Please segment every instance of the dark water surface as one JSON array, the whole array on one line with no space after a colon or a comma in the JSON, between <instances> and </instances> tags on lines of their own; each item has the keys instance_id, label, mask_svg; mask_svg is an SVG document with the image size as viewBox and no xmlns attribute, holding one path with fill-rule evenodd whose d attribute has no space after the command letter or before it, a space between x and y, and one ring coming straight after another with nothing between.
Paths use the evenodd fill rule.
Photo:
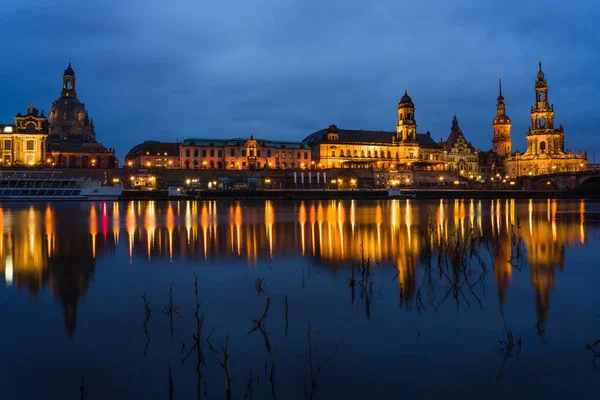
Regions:
<instances>
[{"instance_id":1,"label":"dark water surface","mask_svg":"<svg viewBox=\"0 0 600 400\"><path fill-rule=\"evenodd\" d=\"M169 399L226 398L226 372L220 363L228 365L233 399L251 398L246 390L250 372L259 379L252 384L252 398L272 398L273 389L279 399L301 399L313 392L313 398L359 398L380 399L444 397L519 398L598 398L600 358L600 345L587 347L600 338L600 202L555 200L443 201L394 200L390 201L225 202L157 202L0 205L0 382L3 399L80 399L82 379L85 399ZM206 362L197 369L194 274L197 278L204 324L200 344ZM249 333L263 314L267 300L270 307L258 330ZM227 334L229 359L225 364L222 345ZM151 308L145 323L144 292ZM172 283L172 308L167 307ZM312 346L307 339L310 320ZM316 377L316 393L310 377Z\"/></svg>"}]
</instances>

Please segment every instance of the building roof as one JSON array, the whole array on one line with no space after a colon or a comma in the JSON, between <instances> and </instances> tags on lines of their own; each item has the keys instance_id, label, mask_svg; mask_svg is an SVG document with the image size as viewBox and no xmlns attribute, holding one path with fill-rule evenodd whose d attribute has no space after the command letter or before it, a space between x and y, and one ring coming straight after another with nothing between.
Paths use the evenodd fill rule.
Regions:
<instances>
[{"instance_id":1,"label":"building roof","mask_svg":"<svg viewBox=\"0 0 600 400\"><path fill-rule=\"evenodd\" d=\"M386 131L356 130L338 129L336 132L338 139L334 141L335 143L346 144L368 144L389 145L393 143L393 139L396 135L396 132ZM327 141L327 137L328 129L322 129L306 137L303 142L309 145L316 144ZM440 145L434 141L429 133L417 133L416 135L419 146L427 148L440 148Z\"/></svg>"},{"instance_id":2,"label":"building roof","mask_svg":"<svg viewBox=\"0 0 600 400\"><path fill-rule=\"evenodd\" d=\"M166 152L168 156L179 156L180 152L180 143L176 142L146 141L142 143L137 145L130 149L130 150L124 158L129 159L144 155L148 152L152 155L156 155L158 153L163 156Z\"/></svg>"},{"instance_id":3,"label":"building roof","mask_svg":"<svg viewBox=\"0 0 600 400\"><path fill-rule=\"evenodd\" d=\"M81 143L63 142L51 144L51 152L68 153L76 153L99 154L114 154L114 151L105 147L99 143Z\"/></svg>"},{"instance_id":4,"label":"building roof","mask_svg":"<svg viewBox=\"0 0 600 400\"><path fill-rule=\"evenodd\" d=\"M181 145L186 146L212 147L241 146L250 140L254 140L262 147L288 149L307 149L308 145L302 142L278 141L259 139L250 137L252 138L213 139L215 138L189 138L184 140Z\"/></svg>"}]
</instances>

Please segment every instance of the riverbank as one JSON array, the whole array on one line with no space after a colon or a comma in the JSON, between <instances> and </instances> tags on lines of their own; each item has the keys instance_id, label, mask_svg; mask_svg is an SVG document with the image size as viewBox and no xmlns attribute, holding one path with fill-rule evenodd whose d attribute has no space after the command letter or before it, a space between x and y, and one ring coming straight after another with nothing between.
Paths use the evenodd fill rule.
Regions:
<instances>
[{"instance_id":1,"label":"riverbank","mask_svg":"<svg viewBox=\"0 0 600 400\"><path fill-rule=\"evenodd\" d=\"M125 190L120 200L188 200L192 199L205 200L215 200L219 199L238 200L244 199L253 200L262 199L319 200L353 199L362 200L404 198L427 199L469 198L482 199L513 198L518 199L541 198L600 198L600 194L595 192L569 191L494 190L444 189L402 189L400 197L390 197L387 190L378 189L366 190L362 189L346 190L329 189L319 190L269 189L265 190L205 190L190 192L185 196L169 197L166 190Z\"/></svg>"}]
</instances>

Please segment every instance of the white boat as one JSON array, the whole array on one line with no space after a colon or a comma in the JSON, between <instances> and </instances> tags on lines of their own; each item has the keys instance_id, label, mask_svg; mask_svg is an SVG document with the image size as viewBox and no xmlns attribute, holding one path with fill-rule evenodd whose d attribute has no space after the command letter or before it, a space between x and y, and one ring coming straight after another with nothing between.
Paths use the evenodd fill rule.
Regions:
<instances>
[{"instance_id":1,"label":"white boat","mask_svg":"<svg viewBox=\"0 0 600 400\"><path fill-rule=\"evenodd\" d=\"M96 200L113 201L118 200L124 189L121 184L110 186L104 185L102 180L93 179L82 177L64 177L60 172L11 172L9 173L0 173L0 202L5 201L63 201L67 200L74 201Z\"/></svg>"}]
</instances>

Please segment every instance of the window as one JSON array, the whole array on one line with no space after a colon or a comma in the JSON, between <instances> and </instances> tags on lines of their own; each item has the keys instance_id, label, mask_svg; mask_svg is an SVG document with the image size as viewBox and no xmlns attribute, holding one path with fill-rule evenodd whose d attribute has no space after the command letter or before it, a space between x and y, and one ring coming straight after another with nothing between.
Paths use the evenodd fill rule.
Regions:
<instances>
[{"instance_id":1,"label":"window","mask_svg":"<svg viewBox=\"0 0 600 400\"><path fill-rule=\"evenodd\" d=\"M388 151L387 154L387 158L391 158L392 157L391 152L392 151Z\"/></svg>"},{"instance_id":2,"label":"window","mask_svg":"<svg viewBox=\"0 0 600 400\"><path fill-rule=\"evenodd\" d=\"M194 168L197 168L199 163L198 160L194 160L193 162Z\"/></svg>"},{"instance_id":3,"label":"window","mask_svg":"<svg viewBox=\"0 0 600 400\"><path fill-rule=\"evenodd\" d=\"M198 149L194 149L194 157L198 157L199 153Z\"/></svg>"},{"instance_id":4,"label":"window","mask_svg":"<svg viewBox=\"0 0 600 400\"><path fill-rule=\"evenodd\" d=\"M27 140L26 145L27 152L28 151L34 151L35 149L35 141L33 140Z\"/></svg>"},{"instance_id":5,"label":"window","mask_svg":"<svg viewBox=\"0 0 600 400\"><path fill-rule=\"evenodd\" d=\"M289 152L288 153L288 157L291 159L293 159L293 156L291 151Z\"/></svg>"},{"instance_id":6,"label":"window","mask_svg":"<svg viewBox=\"0 0 600 400\"><path fill-rule=\"evenodd\" d=\"M261 157L261 150L257 150L257 157Z\"/></svg>"},{"instance_id":7,"label":"window","mask_svg":"<svg viewBox=\"0 0 600 400\"><path fill-rule=\"evenodd\" d=\"M307 160L308 158L308 151L305 151L304 154L304 159ZM348 153L349 155L349 152Z\"/></svg>"},{"instance_id":8,"label":"window","mask_svg":"<svg viewBox=\"0 0 600 400\"><path fill-rule=\"evenodd\" d=\"M244 149L242 149L241 154L242 157L246 157L246 150Z\"/></svg>"},{"instance_id":9,"label":"window","mask_svg":"<svg viewBox=\"0 0 600 400\"><path fill-rule=\"evenodd\" d=\"M271 157L271 151L269 148L267 151L267 157Z\"/></svg>"},{"instance_id":10,"label":"window","mask_svg":"<svg viewBox=\"0 0 600 400\"><path fill-rule=\"evenodd\" d=\"M203 149L202 152L202 156L204 159L207 155L207 153L206 149Z\"/></svg>"},{"instance_id":11,"label":"window","mask_svg":"<svg viewBox=\"0 0 600 400\"><path fill-rule=\"evenodd\" d=\"M275 152L275 158L279 158L279 152Z\"/></svg>"},{"instance_id":12,"label":"window","mask_svg":"<svg viewBox=\"0 0 600 400\"><path fill-rule=\"evenodd\" d=\"M344 150L342 150L344 149L340 150L340 157L344 157ZM332 155L333 157L333 154Z\"/></svg>"},{"instance_id":13,"label":"window","mask_svg":"<svg viewBox=\"0 0 600 400\"><path fill-rule=\"evenodd\" d=\"M214 149L211 149L210 152L210 156L213 157L214 157Z\"/></svg>"},{"instance_id":14,"label":"window","mask_svg":"<svg viewBox=\"0 0 600 400\"><path fill-rule=\"evenodd\" d=\"M546 144L543 140L541 143L540 141L540 147L539 145L540 151L541 153L545 153L546 149Z\"/></svg>"},{"instance_id":15,"label":"window","mask_svg":"<svg viewBox=\"0 0 600 400\"><path fill-rule=\"evenodd\" d=\"M545 118L541 118L540 121L540 128L545 128Z\"/></svg>"},{"instance_id":16,"label":"window","mask_svg":"<svg viewBox=\"0 0 600 400\"><path fill-rule=\"evenodd\" d=\"M11 150L12 148L12 141L10 140L5 140L4 143L4 150Z\"/></svg>"},{"instance_id":17,"label":"window","mask_svg":"<svg viewBox=\"0 0 600 400\"><path fill-rule=\"evenodd\" d=\"M186 157L190 157L190 149L186 149L185 154Z\"/></svg>"},{"instance_id":18,"label":"window","mask_svg":"<svg viewBox=\"0 0 600 400\"><path fill-rule=\"evenodd\" d=\"M335 157L335 150L332 150L331 153L331 157Z\"/></svg>"},{"instance_id":19,"label":"window","mask_svg":"<svg viewBox=\"0 0 600 400\"><path fill-rule=\"evenodd\" d=\"M284 160L286 158L286 154L285 151L283 151L281 152L281 156Z\"/></svg>"},{"instance_id":20,"label":"window","mask_svg":"<svg viewBox=\"0 0 600 400\"><path fill-rule=\"evenodd\" d=\"M218 157L221 158L222 156L222 150L218 150Z\"/></svg>"},{"instance_id":21,"label":"window","mask_svg":"<svg viewBox=\"0 0 600 400\"><path fill-rule=\"evenodd\" d=\"M246 162L242 162L242 167L245 168L246 166Z\"/></svg>"}]
</instances>

